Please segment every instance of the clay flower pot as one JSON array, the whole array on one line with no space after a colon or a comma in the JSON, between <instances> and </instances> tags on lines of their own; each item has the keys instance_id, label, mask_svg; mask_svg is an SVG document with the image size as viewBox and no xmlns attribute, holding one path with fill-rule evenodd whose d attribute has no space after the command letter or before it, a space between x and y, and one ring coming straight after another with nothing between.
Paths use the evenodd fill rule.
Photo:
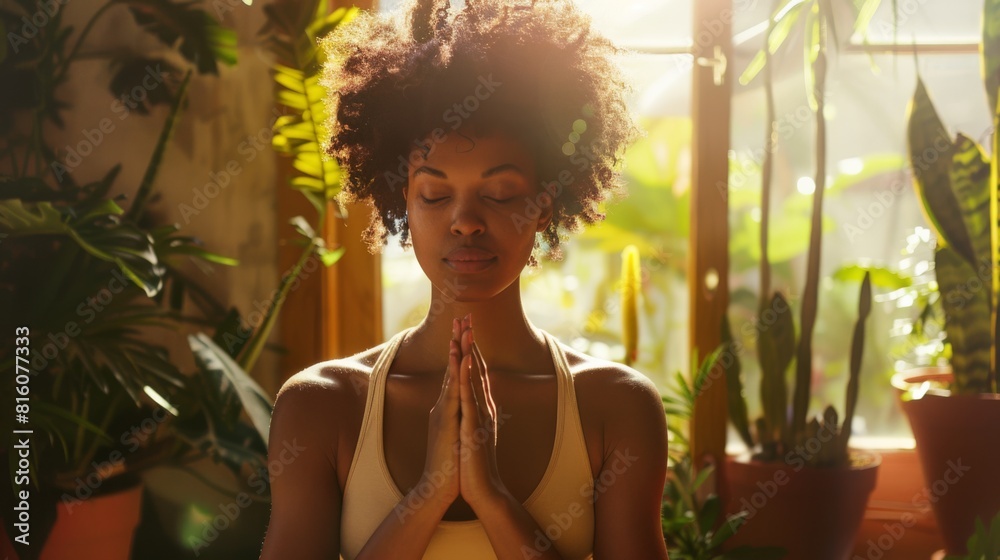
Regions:
<instances>
[{"instance_id":1,"label":"clay flower pot","mask_svg":"<svg viewBox=\"0 0 1000 560\"><path fill-rule=\"evenodd\" d=\"M70 558L77 560L128 560L131 555L133 536L140 519L142 493L143 485L137 484L122 491L91 497L83 501L57 504L57 519L42 550L40 560L59 560Z\"/></svg>"},{"instance_id":2,"label":"clay flower pot","mask_svg":"<svg viewBox=\"0 0 1000 560\"><path fill-rule=\"evenodd\" d=\"M939 387L949 384L953 376L949 368L922 368L897 374L893 379L893 386L916 397L902 400L902 406L911 426L924 476L926 501L933 509L949 554L966 554L966 541L973 534L975 519L980 516L987 525L1000 509L1000 394L955 395Z\"/></svg>"},{"instance_id":3,"label":"clay flower pot","mask_svg":"<svg viewBox=\"0 0 1000 560\"><path fill-rule=\"evenodd\" d=\"M727 516L745 509L749 514L746 522L726 544L729 549L742 545L783 547L788 551L785 560L843 560L848 559L870 495L875 486L880 457L874 453L851 451L852 466L822 468L807 466L803 458L793 452L780 461L768 462L750 460L749 454L728 457L725 466Z\"/></svg>"}]
</instances>

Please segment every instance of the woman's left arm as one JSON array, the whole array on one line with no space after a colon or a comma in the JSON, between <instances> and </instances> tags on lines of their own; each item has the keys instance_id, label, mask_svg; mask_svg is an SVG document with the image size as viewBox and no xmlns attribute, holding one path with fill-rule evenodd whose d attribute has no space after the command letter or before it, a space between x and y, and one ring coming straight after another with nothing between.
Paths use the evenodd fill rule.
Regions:
<instances>
[{"instance_id":1,"label":"woman's left arm","mask_svg":"<svg viewBox=\"0 0 1000 560\"><path fill-rule=\"evenodd\" d=\"M661 397L655 385L640 372L621 366L612 366L601 372L604 409L604 460L601 471L595 474L595 527L594 560L607 560L625 558L660 560L668 558L661 522L661 505L667 470L667 427Z\"/></svg>"}]
</instances>

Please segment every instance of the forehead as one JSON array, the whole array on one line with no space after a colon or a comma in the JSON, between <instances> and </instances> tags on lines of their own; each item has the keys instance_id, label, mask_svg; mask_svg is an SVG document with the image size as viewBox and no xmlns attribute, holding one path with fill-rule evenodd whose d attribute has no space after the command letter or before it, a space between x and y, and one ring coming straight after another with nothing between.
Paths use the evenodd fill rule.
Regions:
<instances>
[{"instance_id":1,"label":"forehead","mask_svg":"<svg viewBox=\"0 0 1000 560\"><path fill-rule=\"evenodd\" d=\"M410 174L422 164L446 171L450 169L456 171L467 169L471 171L481 171L501 164L510 163L528 172L534 172L534 162L532 156L523 144L510 134L502 132L492 132L485 134L476 134L467 129L449 130L437 129L422 140L419 145L414 145L411 150L410 161L414 163L410 168Z\"/></svg>"}]
</instances>

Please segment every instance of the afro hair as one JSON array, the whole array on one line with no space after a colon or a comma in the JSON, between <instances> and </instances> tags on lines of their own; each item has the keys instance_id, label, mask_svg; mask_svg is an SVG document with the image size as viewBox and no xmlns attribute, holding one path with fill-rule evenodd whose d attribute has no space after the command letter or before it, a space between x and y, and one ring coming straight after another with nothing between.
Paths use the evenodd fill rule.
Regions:
<instances>
[{"instance_id":1,"label":"afro hair","mask_svg":"<svg viewBox=\"0 0 1000 560\"><path fill-rule=\"evenodd\" d=\"M401 234L403 247L409 245L405 200L399 190L407 183L410 152L432 134L471 125L478 135L492 130L510 134L533 155L540 185L554 195L552 220L540 235L547 258L560 259L560 239L604 218L600 202L622 193L624 185L620 164L626 148L645 133L636 126L625 102L630 88L612 57L631 53L592 30L590 18L567 0L468 0L461 10L451 9L449 0L412 0L388 13L364 12L320 41L326 60L321 81L330 93L330 140L325 150L342 168L342 200L373 204L375 213L363 237L372 253L378 252L390 234Z\"/></svg>"}]
</instances>

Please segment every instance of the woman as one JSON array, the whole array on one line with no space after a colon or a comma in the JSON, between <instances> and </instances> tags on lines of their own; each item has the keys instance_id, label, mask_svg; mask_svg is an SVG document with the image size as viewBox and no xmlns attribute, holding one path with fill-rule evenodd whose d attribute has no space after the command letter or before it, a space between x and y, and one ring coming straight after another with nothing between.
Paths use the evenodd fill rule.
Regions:
<instances>
[{"instance_id":1,"label":"woman","mask_svg":"<svg viewBox=\"0 0 1000 560\"><path fill-rule=\"evenodd\" d=\"M519 4L495 0L470 2L456 15L436 2L421 2L389 15L365 14L324 41L330 60L325 83L335 95L330 152L341 164L345 194L377 210L365 237L376 251L390 234L401 234L433 286L430 309L419 325L396 334L388 342L354 356L320 363L292 376L279 391L272 418L269 461L281 461L285 469L272 479L272 514L261 558L430 559L667 559L660 523L660 502L666 474L666 427L659 392L645 376L629 368L575 352L529 322L520 300L519 277L526 263L534 267L536 250L558 258L560 235L602 218L597 205L620 188L619 155L639 133L625 108L623 82L610 58L620 50L590 30L589 20L567 0Z\"/></svg>"}]
</instances>

